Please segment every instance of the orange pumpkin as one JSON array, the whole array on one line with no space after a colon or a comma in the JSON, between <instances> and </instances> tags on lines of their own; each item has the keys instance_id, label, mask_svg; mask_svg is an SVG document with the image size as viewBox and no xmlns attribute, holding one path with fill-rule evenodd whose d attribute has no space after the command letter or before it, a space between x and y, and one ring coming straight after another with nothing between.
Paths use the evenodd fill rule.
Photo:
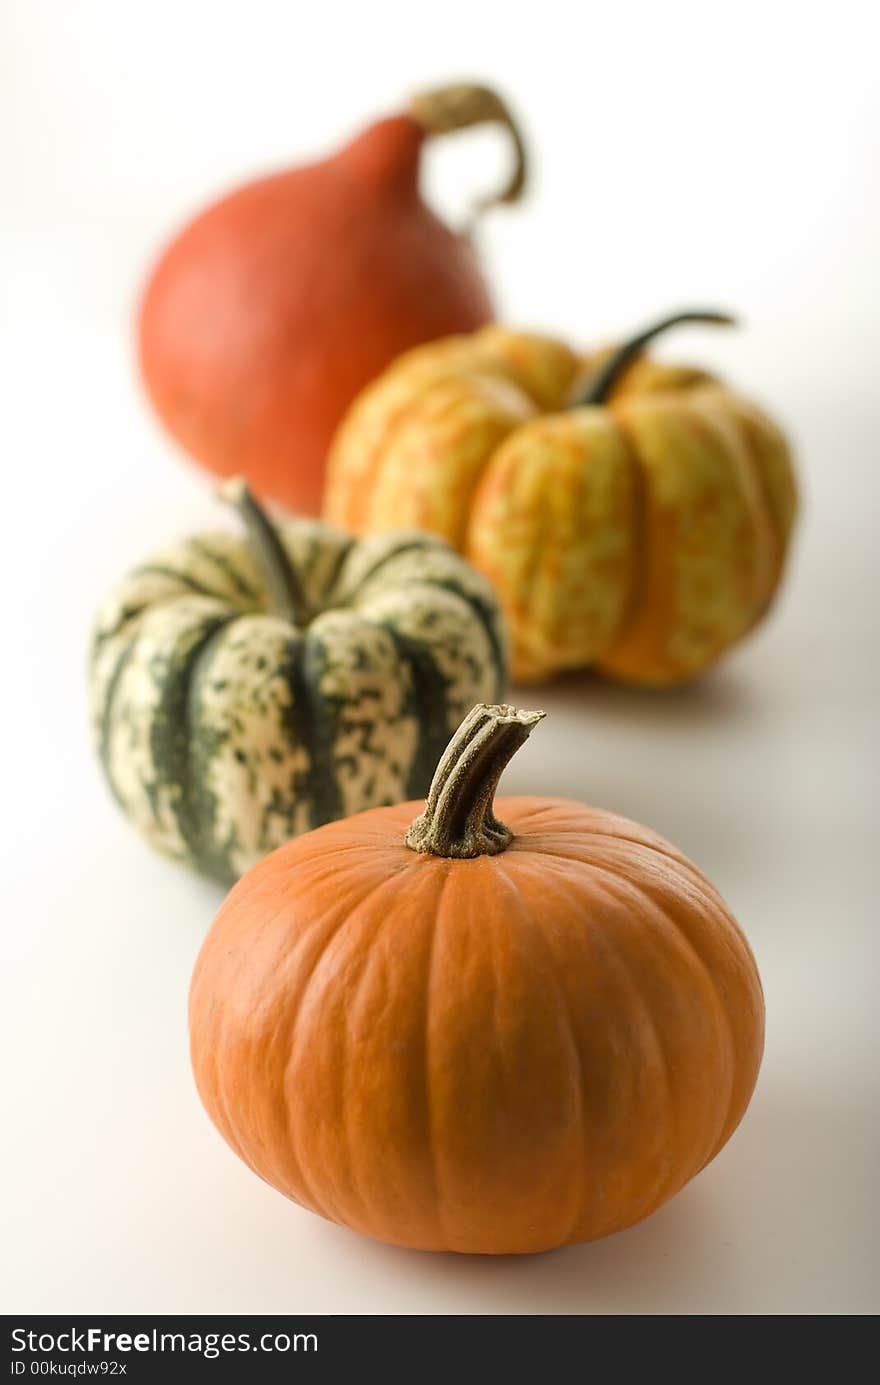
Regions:
<instances>
[{"instance_id":1,"label":"orange pumpkin","mask_svg":"<svg viewBox=\"0 0 880 1385\"><path fill-rule=\"evenodd\" d=\"M153 271L142 302L138 327L141 368L151 400L170 433L202 465L223 476L244 475L257 495L278 501L301 514L319 513L326 453L333 432L350 400L401 351L451 332L470 331L492 318L491 299L470 239L446 226L419 197L419 166L426 137L486 121L504 124L511 134L517 159L511 179L498 195L480 204L515 200L523 188L525 164L521 137L500 97L483 87L459 85L416 97L407 112L376 122L334 156L241 186L197 216L168 246Z\"/></svg>"},{"instance_id":2,"label":"orange pumpkin","mask_svg":"<svg viewBox=\"0 0 880 1385\"><path fill-rule=\"evenodd\" d=\"M376 809L303 835L266 858L234 887L207 936L195 968L190 997L191 1048L196 1082L207 1111L230 1145L253 1170L297 1203L372 1237L408 1247L478 1253L527 1253L599 1237L639 1221L672 1196L719 1152L742 1117L756 1081L763 1045L763 994L749 945L716 890L678 851L651 831L604 811L555 798L492 798L500 773L543 714L480 704L468 715L440 761L427 802Z\"/></svg>"}]
</instances>

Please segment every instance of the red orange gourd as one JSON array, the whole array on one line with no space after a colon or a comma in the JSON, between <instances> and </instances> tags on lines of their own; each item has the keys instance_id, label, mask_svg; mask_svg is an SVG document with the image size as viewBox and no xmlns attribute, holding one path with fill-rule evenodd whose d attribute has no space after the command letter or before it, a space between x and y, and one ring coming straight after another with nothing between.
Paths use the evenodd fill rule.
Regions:
<instances>
[{"instance_id":1,"label":"red orange gourd","mask_svg":"<svg viewBox=\"0 0 880 1385\"><path fill-rule=\"evenodd\" d=\"M342 414L359 390L405 348L451 333L472 331L492 318L491 300L469 238L449 229L421 200L418 183L421 151L427 136L487 121L502 123L511 133L517 160L508 186L481 205L515 200L523 188L525 167L522 140L505 105L487 88L461 85L417 97L407 112L375 123L332 157L247 184L207 209L183 230L161 257L145 289L139 319L140 362L148 393L167 429L196 460L221 475L243 474L255 492L307 515L320 512L326 449Z\"/></svg>"},{"instance_id":2,"label":"red orange gourd","mask_svg":"<svg viewBox=\"0 0 880 1385\"><path fill-rule=\"evenodd\" d=\"M526 1253L599 1237L639 1221L668 1199L713 1158L737 1126L754 1088L763 1046L763 999L755 962L741 931L713 886L676 849L644 827L582 804L554 798L492 798L503 767L543 714L481 704L469 714L440 760L427 802L377 809L325 826L278 849L239 882L219 912L197 959L190 995L191 1048L196 1082L207 1111L230 1145L260 1176L299 1204L375 1238L410 1247L478 1253Z\"/></svg>"}]
</instances>

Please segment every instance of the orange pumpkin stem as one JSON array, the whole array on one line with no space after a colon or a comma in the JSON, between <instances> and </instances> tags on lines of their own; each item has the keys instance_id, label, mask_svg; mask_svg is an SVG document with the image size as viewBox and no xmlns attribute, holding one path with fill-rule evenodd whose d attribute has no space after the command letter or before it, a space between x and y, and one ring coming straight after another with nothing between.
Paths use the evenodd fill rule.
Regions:
<instances>
[{"instance_id":1,"label":"orange pumpkin stem","mask_svg":"<svg viewBox=\"0 0 880 1385\"><path fill-rule=\"evenodd\" d=\"M653 339L675 326L688 323L706 323L718 325L737 325L737 320L732 316L712 310L687 310L668 317L630 338L607 358L599 367L575 407L604 404L625 368L636 358Z\"/></svg>"},{"instance_id":2,"label":"orange pumpkin stem","mask_svg":"<svg viewBox=\"0 0 880 1385\"><path fill-rule=\"evenodd\" d=\"M310 618L310 612L298 577L275 528L241 476L233 477L218 487L217 495L236 509L244 522L253 550L263 571L273 612L299 626L306 625Z\"/></svg>"},{"instance_id":3,"label":"orange pumpkin stem","mask_svg":"<svg viewBox=\"0 0 880 1385\"><path fill-rule=\"evenodd\" d=\"M477 704L461 723L439 761L422 814L410 824L404 843L413 850L450 858L472 858L500 853L511 844L513 833L493 813L493 800L501 774L515 752L525 743L533 728L546 714L542 711L524 711L508 705Z\"/></svg>"},{"instance_id":4,"label":"orange pumpkin stem","mask_svg":"<svg viewBox=\"0 0 880 1385\"><path fill-rule=\"evenodd\" d=\"M485 196L474 203L473 212L474 217L496 205L514 203L520 199L525 189L527 173L527 155L522 133L509 108L499 95L488 87L471 83L458 83L413 96L409 104L409 114L428 134L442 134L486 123L498 123L508 132L514 148L514 164L509 179L499 192Z\"/></svg>"}]
</instances>

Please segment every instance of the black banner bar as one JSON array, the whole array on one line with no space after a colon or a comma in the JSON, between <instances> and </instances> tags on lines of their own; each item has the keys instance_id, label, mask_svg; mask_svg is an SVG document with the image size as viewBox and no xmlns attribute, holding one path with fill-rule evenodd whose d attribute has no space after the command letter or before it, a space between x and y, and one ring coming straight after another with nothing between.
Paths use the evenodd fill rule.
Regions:
<instances>
[{"instance_id":1,"label":"black banner bar","mask_svg":"<svg viewBox=\"0 0 880 1385\"><path fill-rule=\"evenodd\" d=\"M417 1372L428 1366L474 1371L491 1351L493 1379L503 1367L533 1368L544 1374L551 1363L568 1359L572 1351L589 1349L594 1339L596 1322L591 1317L523 1316L223 1316L9 1316L5 1317L6 1362L0 1364L0 1381L62 1380L133 1381L267 1381L321 1379L326 1371L346 1367L393 1376L394 1366ZM618 1364L627 1359L615 1332Z\"/></svg>"}]
</instances>

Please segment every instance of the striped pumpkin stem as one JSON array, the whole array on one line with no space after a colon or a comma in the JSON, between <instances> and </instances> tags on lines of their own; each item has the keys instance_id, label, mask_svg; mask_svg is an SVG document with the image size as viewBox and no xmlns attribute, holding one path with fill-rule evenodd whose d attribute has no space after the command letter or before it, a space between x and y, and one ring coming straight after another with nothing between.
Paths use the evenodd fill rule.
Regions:
<instances>
[{"instance_id":1,"label":"striped pumpkin stem","mask_svg":"<svg viewBox=\"0 0 880 1385\"><path fill-rule=\"evenodd\" d=\"M218 487L218 496L237 510L245 525L252 548L262 569L273 612L300 627L309 623L310 612L297 574L274 526L242 478L235 476Z\"/></svg>"},{"instance_id":2,"label":"striped pumpkin stem","mask_svg":"<svg viewBox=\"0 0 880 1385\"><path fill-rule=\"evenodd\" d=\"M651 341L674 326L690 323L722 325L736 325L736 319L729 315L711 310L687 310L667 317L629 339L601 363L575 407L603 404L624 371Z\"/></svg>"},{"instance_id":3,"label":"striped pumpkin stem","mask_svg":"<svg viewBox=\"0 0 880 1385\"><path fill-rule=\"evenodd\" d=\"M405 838L406 845L416 851L451 858L469 858L497 854L509 847L513 835L510 829L495 816L493 809L494 796L502 773L514 753L525 743L533 728L546 714L542 711L524 711L508 705L481 704L475 706L459 726L437 765L423 813L411 823Z\"/></svg>"}]
</instances>

